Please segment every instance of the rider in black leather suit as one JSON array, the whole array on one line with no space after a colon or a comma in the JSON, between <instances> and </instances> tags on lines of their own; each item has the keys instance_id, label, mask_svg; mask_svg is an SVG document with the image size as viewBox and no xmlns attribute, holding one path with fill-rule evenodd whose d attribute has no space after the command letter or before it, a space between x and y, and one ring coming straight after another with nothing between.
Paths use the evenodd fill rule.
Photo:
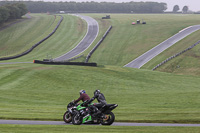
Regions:
<instances>
[{"instance_id":1,"label":"rider in black leather suit","mask_svg":"<svg viewBox=\"0 0 200 133\"><path fill-rule=\"evenodd\" d=\"M96 99L97 99L98 103L90 106L90 110L92 110L93 116L94 117L100 114L102 112L99 110L102 106L107 104L105 97L103 93L100 93L100 90L95 90L94 93L94 97L91 98L88 103L90 103Z\"/></svg>"}]
</instances>

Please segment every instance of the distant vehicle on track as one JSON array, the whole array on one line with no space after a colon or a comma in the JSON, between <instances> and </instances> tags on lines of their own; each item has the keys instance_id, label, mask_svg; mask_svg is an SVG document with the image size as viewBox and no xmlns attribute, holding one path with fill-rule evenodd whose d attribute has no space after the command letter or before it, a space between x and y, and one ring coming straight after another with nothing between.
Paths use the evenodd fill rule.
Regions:
<instances>
[{"instance_id":1,"label":"distant vehicle on track","mask_svg":"<svg viewBox=\"0 0 200 133\"><path fill-rule=\"evenodd\" d=\"M102 19L111 19L110 15L106 15L106 17L102 17Z\"/></svg>"}]
</instances>

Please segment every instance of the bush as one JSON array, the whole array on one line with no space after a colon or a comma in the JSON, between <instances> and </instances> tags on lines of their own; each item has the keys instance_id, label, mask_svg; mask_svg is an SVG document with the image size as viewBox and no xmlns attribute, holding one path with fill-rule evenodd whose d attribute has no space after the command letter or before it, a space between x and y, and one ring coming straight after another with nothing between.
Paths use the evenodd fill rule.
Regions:
<instances>
[{"instance_id":1,"label":"bush","mask_svg":"<svg viewBox=\"0 0 200 133\"><path fill-rule=\"evenodd\" d=\"M9 8L8 10L7 8L2 6L1 8L0 6L0 24L5 22L9 17L10 16L9 12Z\"/></svg>"},{"instance_id":2,"label":"bush","mask_svg":"<svg viewBox=\"0 0 200 133\"><path fill-rule=\"evenodd\" d=\"M18 19L20 18L28 12L27 8L25 7L27 6L22 3L16 3L14 4L8 4L1 6L0 7L0 24L2 24L3 23L9 19Z\"/></svg>"}]
</instances>

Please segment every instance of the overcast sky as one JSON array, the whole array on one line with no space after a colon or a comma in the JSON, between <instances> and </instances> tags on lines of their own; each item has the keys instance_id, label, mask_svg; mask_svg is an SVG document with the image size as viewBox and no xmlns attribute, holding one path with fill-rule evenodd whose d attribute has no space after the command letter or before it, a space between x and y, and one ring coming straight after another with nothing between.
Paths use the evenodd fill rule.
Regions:
<instances>
[{"instance_id":1,"label":"overcast sky","mask_svg":"<svg viewBox=\"0 0 200 133\"><path fill-rule=\"evenodd\" d=\"M128 2L132 1L137 2L144 1L144 2L148 1L161 2L167 3L168 8L167 11L172 11L174 6L175 5L179 5L181 11L184 5L185 7L185 5L189 7L189 10L196 11L200 11L200 0L39 0L42 1L57 1L55 2L64 1L72 1L81 2L85 1L84 2L88 1L91 2L89 1L101 2L105 1L108 2ZM39 1L37 0L31 0L34 1Z\"/></svg>"}]
</instances>

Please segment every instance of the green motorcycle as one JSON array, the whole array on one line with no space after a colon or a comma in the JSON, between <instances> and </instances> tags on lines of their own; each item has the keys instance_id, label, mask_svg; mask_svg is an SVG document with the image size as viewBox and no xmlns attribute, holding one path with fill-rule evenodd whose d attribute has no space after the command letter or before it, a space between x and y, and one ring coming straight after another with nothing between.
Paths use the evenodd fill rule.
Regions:
<instances>
[{"instance_id":1,"label":"green motorcycle","mask_svg":"<svg viewBox=\"0 0 200 133\"><path fill-rule=\"evenodd\" d=\"M86 103L81 103L83 104L78 105L73 116L72 117L72 122L74 125L89 124L95 124L110 125L114 122L115 118L115 116L113 112L110 112L118 106L117 104L108 104L104 105L99 109L100 113L96 116L92 114L94 113L89 109L91 109L90 107L91 105L94 106L94 104L91 104L87 106L83 105Z\"/></svg>"}]
</instances>

